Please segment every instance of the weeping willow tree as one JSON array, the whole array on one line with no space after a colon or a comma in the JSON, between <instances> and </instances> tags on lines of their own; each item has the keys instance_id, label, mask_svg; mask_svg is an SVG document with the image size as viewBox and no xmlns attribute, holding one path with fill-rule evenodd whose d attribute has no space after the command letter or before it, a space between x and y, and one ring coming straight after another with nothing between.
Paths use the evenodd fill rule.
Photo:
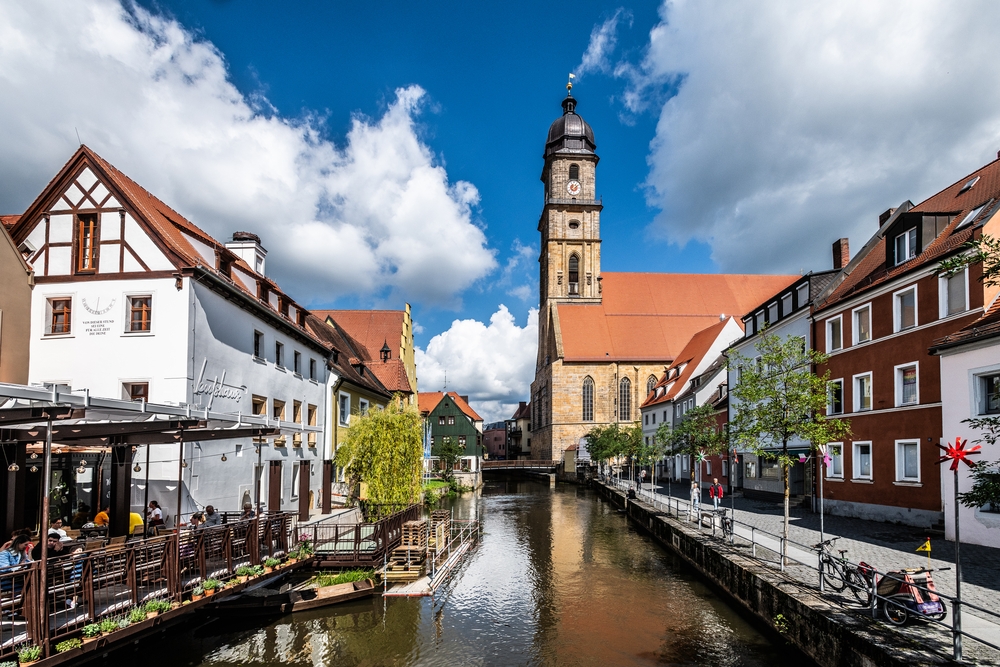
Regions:
<instances>
[{"instance_id":1,"label":"weeping willow tree","mask_svg":"<svg viewBox=\"0 0 1000 667\"><path fill-rule=\"evenodd\" d=\"M344 469L352 489L358 489L363 482L367 488L367 501L373 505L407 505L418 501L421 493L421 476L423 452L421 417L413 406L401 407L395 397L386 408L372 408L365 416L353 416L348 436L336 453L336 464Z\"/></svg>"}]
</instances>

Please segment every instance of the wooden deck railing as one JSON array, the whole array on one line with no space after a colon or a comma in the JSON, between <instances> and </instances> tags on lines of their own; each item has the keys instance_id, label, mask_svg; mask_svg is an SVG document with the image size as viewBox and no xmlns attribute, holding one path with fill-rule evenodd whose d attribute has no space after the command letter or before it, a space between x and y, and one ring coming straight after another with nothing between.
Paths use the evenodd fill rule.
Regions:
<instances>
[{"instance_id":1,"label":"wooden deck railing","mask_svg":"<svg viewBox=\"0 0 1000 667\"><path fill-rule=\"evenodd\" d=\"M415 504L399 510L372 523L360 523L338 524L333 519L314 523L302 531L312 542L317 557L321 563L337 564L345 566L370 567L381 564L386 553L400 544L402 536L402 525L407 521L419 519L422 513L422 506Z\"/></svg>"},{"instance_id":2,"label":"wooden deck railing","mask_svg":"<svg viewBox=\"0 0 1000 667\"><path fill-rule=\"evenodd\" d=\"M40 563L33 562L0 571L0 661L14 653L20 646L52 644L78 632L85 625L107 619L122 620L131 609L150 600L179 601L207 577L227 581L239 566L262 563L266 558L287 553L295 520L294 513L281 512L209 528L167 534L50 559L47 571L47 591L43 596L40 586Z\"/></svg>"}]
</instances>

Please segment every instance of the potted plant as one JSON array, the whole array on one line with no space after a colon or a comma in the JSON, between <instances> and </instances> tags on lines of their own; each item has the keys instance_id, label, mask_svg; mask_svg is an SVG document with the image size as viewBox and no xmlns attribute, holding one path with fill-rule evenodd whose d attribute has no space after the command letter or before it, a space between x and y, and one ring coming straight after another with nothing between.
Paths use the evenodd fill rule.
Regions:
<instances>
[{"instance_id":1,"label":"potted plant","mask_svg":"<svg viewBox=\"0 0 1000 667\"><path fill-rule=\"evenodd\" d=\"M41 648L33 645L24 647L18 650L17 654L18 656L18 663L22 666L37 662L41 657Z\"/></svg>"},{"instance_id":2,"label":"potted plant","mask_svg":"<svg viewBox=\"0 0 1000 667\"><path fill-rule=\"evenodd\" d=\"M128 618L122 618L124 619L120 619L117 623L117 628L119 629L123 629L127 628L130 624L130 622Z\"/></svg>"},{"instance_id":3,"label":"potted plant","mask_svg":"<svg viewBox=\"0 0 1000 667\"><path fill-rule=\"evenodd\" d=\"M205 590L202 585L196 585L192 591L192 595L191 600L196 601L202 599L205 595Z\"/></svg>"},{"instance_id":4,"label":"potted plant","mask_svg":"<svg viewBox=\"0 0 1000 667\"><path fill-rule=\"evenodd\" d=\"M290 550L287 555L286 564L295 564L298 560L298 551Z\"/></svg>"},{"instance_id":5,"label":"potted plant","mask_svg":"<svg viewBox=\"0 0 1000 667\"><path fill-rule=\"evenodd\" d=\"M85 644L97 640L101 634L100 624L92 623L84 626L82 630L83 642Z\"/></svg>"},{"instance_id":6,"label":"potted plant","mask_svg":"<svg viewBox=\"0 0 1000 667\"><path fill-rule=\"evenodd\" d=\"M253 573L253 568L249 566L241 566L236 569L235 573L239 582L241 583L245 583Z\"/></svg>"},{"instance_id":7,"label":"potted plant","mask_svg":"<svg viewBox=\"0 0 1000 667\"><path fill-rule=\"evenodd\" d=\"M77 638L73 638L57 643L55 648L58 653L64 653L72 650L81 647L83 642Z\"/></svg>"},{"instance_id":8,"label":"potted plant","mask_svg":"<svg viewBox=\"0 0 1000 667\"><path fill-rule=\"evenodd\" d=\"M18 667L18 663L15 661L0 661L0 667Z\"/></svg>"},{"instance_id":9,"label":"potted plant","mask_svg":"<svg viewBox=\"0 0 1000 667\"><path fill-rule=\"evenodd\" d=\"M272 557L266 559L263 565L264 573L269 573L273 572L274 568L280 565L280 561L277 559Z\"/></svg>"},{"instance_id":10,"label":"potted plant","mask_svg":"<svg viewBox=\"0 0 1000 667\"><path fill-rule=\"evenodd\" d=\"M210 596L214 594L216 590L220 588L220 581L214 578L210 578L203 581L202 587L206 596Z\"/></svg>"},{"instance_id":11,"label":"potted plant","mask_svg":"<svg viewBox=\"0 0 1000 667\"><path fill-rule=\"evenodd\" d=\"M256 565L252 567L252 576L255 577L261 576L265 574L265 570L264 566L260 565Z\"/></svg>"},{"instance_id":12,"label":"potted plant","mask_svg":"<svg viewBox=\"0 0 1000 667\"><path fill-rule=\"evenodd\" d=\"M130 610L128 616L128 620L133 624L142 622L149 616L145 608L141 607L137 607Z\"/></svg>"},{"instance_id":13,"label":"potted plant","mask_svg":"<svg viewBox=\"0 0 1000 667\"><path fill-rule=\"evenodd\" d=\"M118 630L118 623L111 619L106 619L101 621L99 625L102 635L109 635L117 630Z\"/></svg>"}]
</instances>

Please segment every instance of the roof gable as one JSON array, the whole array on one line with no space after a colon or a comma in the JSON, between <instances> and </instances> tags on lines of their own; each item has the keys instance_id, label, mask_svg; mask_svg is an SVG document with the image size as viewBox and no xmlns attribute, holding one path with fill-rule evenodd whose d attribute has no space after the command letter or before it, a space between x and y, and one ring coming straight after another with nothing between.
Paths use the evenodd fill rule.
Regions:
<instances>
[{"instance_id":1,"label":"roof gable","mask_svg":"<svg viewBox=\"0 0 1000 667\"><path fill-rule=\"evenodd\" d=\"M729 317L695 334L667 369L643 403L641 407L649 407L673 400L688 390L690 381L717 362L723 350L731 343L742 335L743 330L737 317Z\"/></svg>"},{"instance_id":2,"label":"roof gable","mask_svg":"<svg viewBox=\"0 0 1000 667\"><path fill-rule=\"evenodd\" d=\"M474 421L483 421L482 419L461 396L454 392L419 392L418 395L418 408L421 413L429 415L435 411L446 395L451 399L460 411Z\"/></svg>"}]
</instances>

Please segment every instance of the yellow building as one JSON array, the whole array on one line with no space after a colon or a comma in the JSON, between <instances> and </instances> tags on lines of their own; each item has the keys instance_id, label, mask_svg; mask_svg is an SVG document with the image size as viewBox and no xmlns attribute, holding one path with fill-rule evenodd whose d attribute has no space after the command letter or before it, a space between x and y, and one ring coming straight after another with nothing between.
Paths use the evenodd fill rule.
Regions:
<instances>
[{"instance_id":1,"label":"yellow building","mask_svg":"<svg viewBox=\"0 0 1000 667\"><path fill-rule=\"evenodd\" d=\"M31 295L34 275L6 229L18 220L19 216L0 216L0 382L27 384L29 367L30 318Z\"/></svg>"}]
</instances>

